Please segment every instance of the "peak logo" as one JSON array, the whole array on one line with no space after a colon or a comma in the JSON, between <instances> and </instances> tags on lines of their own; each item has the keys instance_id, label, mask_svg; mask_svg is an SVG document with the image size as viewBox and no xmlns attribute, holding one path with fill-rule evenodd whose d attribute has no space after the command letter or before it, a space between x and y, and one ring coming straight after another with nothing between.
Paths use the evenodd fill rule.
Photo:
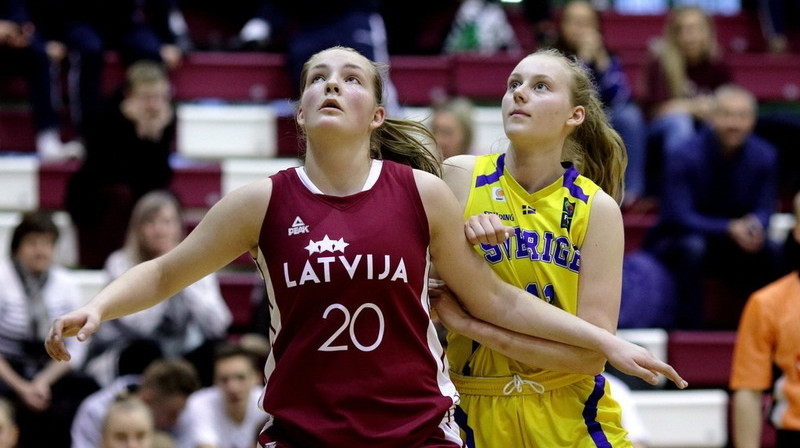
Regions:
<instances>
[{"instance_id":1,"label":"peak logo","mask_svg":"<svg viewBox=\"0 0 800 448\"><path fill-rule=\"evenodd\" d=\"M288 236L301 234L309 232L309 226L305 224L301 218L297 216L294 221L292 225L288 229Z\"/></svg>"}]
</instances>

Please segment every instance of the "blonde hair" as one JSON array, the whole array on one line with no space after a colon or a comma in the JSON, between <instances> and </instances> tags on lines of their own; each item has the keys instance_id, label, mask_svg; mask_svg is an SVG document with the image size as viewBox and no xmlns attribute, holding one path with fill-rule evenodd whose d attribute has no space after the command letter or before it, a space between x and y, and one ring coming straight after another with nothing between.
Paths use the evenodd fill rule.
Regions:
<instances>
[{"instance_id":1,"label":"blonde hair","mask_svg":"<svg viewBox=\"0 0 800 448\"><path fill-rule=\"evenodd\" d=\"M370 140L370 156L375 159L391 160L441 176L441 162L437 153L430 150L429 145L435 140L428 128L421 123L413 120L386 118L381 126L373 131ZM377 63L368 59L352 48L339 46L335 46L314 54L304 64L301 71L300 88L301 96L307 86L307 79L310 63L313 59L324 52L336 49L351 52L361 57L368 63L374 96L375 104L383 107L384 84L382 75L389 69L384 65ZM300 135L304 135L301 128Z\"/></svg>"},{"instance_id":2,"label":"blonde hair","mask_svg":"<svg viewBox=\"0 0 800 448\"><path fill-rule=\"evenodd\" d=\"M161 82L169 83L169 79L163 65L153 61L146 60L142 60L134 63L127 69L125 75L124 92L127 97L135 88L144 85L149 85Z\"/></svg>"},{"instance_id":3,"label":"blonde hair","mask_svg":"<svg viewBox=\"0 0 800 448\"><path fill-rule=\"evenodd\" d=\"M432 108L432 113L434 117L440 113L449 113L455 118L463 133L464 142L462 150L465 152L472 146L474 131L473 102L469 99L465 97L455 97L434 104Z\"/></svg>"},{"instance_id":4,"label":"blonde hair","mask_svg":"<svg viewBox=\"0 0 800 448\"><path fill-rule=\"evenodd\" d=\"M574 58L569 58L559 51L554 49L537 50L533 55L545 55L562 61L571 75L570 92L573 106L583 106L585 110L584 121L571 132L566 141L562 154L563 160L572 162L582 175L592 180L620 204L624 194L624 174L627 163L626 147L620 136L613 128L599 98L593 79L583 64Z\"/></svg>"},{"instance_id":5,"label":"blonde hair","mask_svg":"<svg viewBox=\"0 0 800 448\"><path fill-rule=\"evenodd\" d=\"M708 33L707 37L708 41L705 57L710 60L716 60L719 56L719 51L713 19L702 9L696 6L681 5L672 9L665 25L662 38L654 48L654 52L665 72L671 96L676 97L685 97L689 92L687 73L686 60L680 48L679 41L680 30L684 18L689 15L696 14L703 18Z\"/></svg>"},{"instance_id":6,"label":"blonde hair","mask_svg":"<svg viewBox=\"0 0 800 448\"><path fill-rule=\"evenodd\" d=\"M129 257L135 264L152 259L154 256L144 245L141 235L141 228L148 222L160 211L165 208L169 208L173 209L179 222L180 231L177 236L178 242L183 238L184 234L181 207L176 197L170 192L163 190L154 190L141 197L136 203L133 209L129 223L126 237L125 250Z\"/></svg>"},{"instance_id":7,"label":"blonde hair","mask_svg":"<svg viewBox=\"0 0 800 448\"><path fill-rule=\"evenodd\" d=\"M155 424L153 415L150 407L143 401L135 395L127 392L121 392L114 397L114 399L108 407L104 417L102 426L104 434L106 432L108 423L112 416L118 413L124 413L140 412L146 415L151 429L151 434L155 429Z\"/></svg>"}]
</instances>

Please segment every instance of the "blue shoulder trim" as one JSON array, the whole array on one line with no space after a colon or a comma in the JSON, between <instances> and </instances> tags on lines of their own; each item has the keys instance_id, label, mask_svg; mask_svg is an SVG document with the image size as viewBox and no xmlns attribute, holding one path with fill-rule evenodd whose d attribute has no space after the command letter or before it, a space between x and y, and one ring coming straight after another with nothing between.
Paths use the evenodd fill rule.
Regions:
<instances>
[{"instance_id":1,"label":"blue shoulder trim","mask_svg":"<svg viewBox=\"0 0 800 448\"><path fill-rule=\"evenodd\" d=\"M582 202L587 203L589 198L583 191L581 187L574 183L579 174L577 170L576 170L574 166L570 165L564 174L563 187L567 188L571 195L577 199L581 200Z\"/></svg>"},{"instance_id":2,"label":"blue shoulder trim","mask_svg":"<svg viewBox=\"0 0 800 448\"><path fill-rule=\"evenodd\" d=\"M497 182L503 174L504 168L504 162L505 154L501 154L497 160L497 168L495 172L489 174L477 176L476 180L475 187L479 187Z\"/></svg>"}]
</instances>

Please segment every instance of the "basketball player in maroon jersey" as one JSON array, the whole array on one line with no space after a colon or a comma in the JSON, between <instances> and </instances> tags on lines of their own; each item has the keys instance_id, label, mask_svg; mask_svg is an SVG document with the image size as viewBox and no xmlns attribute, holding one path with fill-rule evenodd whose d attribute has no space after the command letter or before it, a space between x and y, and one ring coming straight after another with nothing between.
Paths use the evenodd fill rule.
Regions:
<instances>
[{"instance_id":1,"label":"basketball player in maroon jersey","mask_svg":"<svg viewBox=\"0 0 800 448\"><path fill-rule=\"evenodd\" d=\"M607 355L616 368L655 383L660 372L685 388L679 374L646 350L541 301L529 300L529 294L500 280L472 250L465 237L459 204L447 186L437 176L440 164L419 138L432 138L421 123L386 118L379 67L353 50L337 47L315 54L304 67L296 120L306 139L305 164L234 190L211 208L197 228L174 251L135 267L113 282L84 306L55 320L45 345L53 359L69 360L63 339L69 335L85 341L103 321L126 315L153 305L200 278L226 265L247 250L254 259L269 290L271 352L265 368L268 380L260 404L271 418L258 438L262 447L457 447L462 445L452 415L457 396L430 315L427 288L431 263L472 314L481 319L523 333L597 350Z\"/></svg>"}]
</instances>

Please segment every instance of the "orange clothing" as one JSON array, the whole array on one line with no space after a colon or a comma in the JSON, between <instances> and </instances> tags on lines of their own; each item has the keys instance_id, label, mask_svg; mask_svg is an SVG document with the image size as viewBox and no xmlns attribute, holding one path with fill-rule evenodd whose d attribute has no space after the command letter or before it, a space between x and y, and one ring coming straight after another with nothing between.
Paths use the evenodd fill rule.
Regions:
<instances>
[{"instance_id":1,"label":"orange clothing","mask_svg":"<svg viewBox=\"0 0 800 448\"><path fill-rule=\"evenodd\" d=\"M745 306L740 323L734 353L730 384L732 390L744 389L767 390L773 386L772 369L773 362L779 367L785 378L782 394L786 401L775 408L781 415L772 415L772 420L781 429L800 430L800 330L800 276L796 270L753 293Z\"/></svg>"}]
</instances>

